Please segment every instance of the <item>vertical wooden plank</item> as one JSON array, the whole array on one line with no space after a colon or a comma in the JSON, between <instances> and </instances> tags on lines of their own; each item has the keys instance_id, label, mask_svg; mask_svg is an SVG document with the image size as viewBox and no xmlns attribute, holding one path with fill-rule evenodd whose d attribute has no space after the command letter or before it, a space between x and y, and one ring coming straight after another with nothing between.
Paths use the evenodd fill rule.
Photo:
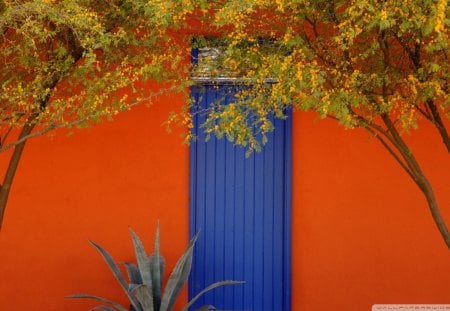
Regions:
<instances>
[{"instance_id":1,"label":"vertical wooden plank","mask_svg":"<svg viewBox=\"0 0 450 311\"><path fill-rule=\"evenodd\" d=\"M234 251L233 266L233 274L235 277L239 277L243 279L244 273L244 264L243 257L245 253L244 246L244 239L249 238L249 237L244 236L244 222L246 206L244 204L244 183L245 163L249 160L245 158L245 150L239 147L235 147L235 185L234 183L235 190L234 213L233 217L234 219L234 237L233 245ZM244 299L242 286L232 286L235 305L235 309L243 309L243 305Z\"/></svg>"},{"instance_id":2,"label":"vertical wooden plank","mask_svg":"<svg viewBox=\"0 0 450 311\"><path fill-rule=\"evenodd\" d=\"M244 271L243 278L247 283L243 286L244 290L244 295L246 303L241 309L247 309L254 310L253 299L255 290L253 285L254 273L253 275L254 259L254 252L255 212L254 205L255 207L255 185L254 181L255 171L255 154L252 154L245 162L245 186L244 190L245 200L245 208L244 215L245 213L244 236L243 235L244 243Z\"/></svg>"},{"instance_id":3,"label":"vertical wooden plank","mask_svg":"<svg viewBox=\"0 0 450 311\"><path fill-rule=\"evenodd\" d=\"M273 276L272 269L274 264L272 255L273 253L274 238L273 233L273 215L274 211L273 192L273 186L276 181L274 181L274 173L273 169L274 163L274 155L273 132L268 135L269 140L264 149L264 160L263 175L264 173L263 196L264 200L263 219L262 225L263 231L263 276L263 302L264 308L273 310Z\"/></svg>"},{"instance_id":4,"label":"vertical wooden plank","mask_svg":"<svg viewBox=\"0 0 450 311\"><path fill-rule=\"evenodd\" d=\"M225 278L230 279L235 279L234 270L234 264L233 262L235 249L234 246L234 214L235 192L235 149L233 145L227 142L226 147L226 167L227 165L225 183L225 197L226 195L224 216L225 224L225 229L223 237L224 241L224 251L225 255L224 260L225 260L224 273ZM229 305L234 299L234 295L233 288L227 286L224 290L224 295L226 296L224 307Z\"/></svg>"},{"instance_id":5,"label":"vertical wooden plank","mask_svg":"<svg viewBox=\"0 0 450 311\"><path fill-rule=\"evenodd\" d=\"M206 144L192 144L190 148L191 149L190 162L194 162L191 167L195 166L197 171L189 173L191 180L195 180L191 187L194 198L190 198L190 205L196 207L191 209L192 216L190 220L191 226L191 237L199 230L201 230L206 222L205 215L205 192L204 190L206 186ZM198 292L205 287L204 270L200 267L205 265L206 248L205 247L205 236L203 231L198 241L194 253L194 257L196 258L198 265L193 265L192 275L196 277L190 278L190 284L189 288L194 292ZM205 121L205 117L199 114L195 114L194 123L195 121L194 132L198 137L199 141L205 141L205 136L202 131L198 131L198 126ZM206 105L207 100L202 88L198 87L192 90L195 95L194 98L200 107L200 109Z\"/></svg>"},{"instance_id":6,"label":"vertical wooden plank","mask_svg":"<svg viewBox=\"0 0 450 311\"><path fill-rule=\"evenodd\" d=\"M225 193L225 187L224 187L227 169L225 152L226 140L216 140L216 166L217 170L216 187L215 218L215 247L214 251L216 268L214 270L214 275L215 281L223 280L226 278L224 270L225 264L225 242L223 237L225 236L225 220L223 216L226 208L225 202L226 198ZM219 288L214 291L214 301L218 301L224 304L225 299L224 288ZM218 97L224 92L219 92Z\"/></svg>"},{"instance_id":7,"label":"vertical wooden plank","mask_svg":"<svg viewBox=\"0 0 450 311\"><path fill-rule=\"evenodd\" d=\"M254 258L253 259L253 274L252 285L254 289L253 296L253 310L263 310L263 299L264 291L263 293L264 269L264 229L263 225L264 217L264 187L265 177L264 173L265 159L265 152L255 154L255 156L254 189L255 189L254 196L255 199L253 208L254 210L254 222L253 245Z\"/></svg>"},{"instance_id":8,"label":"vertical wooden plank","mask_svg":"<svg viewBox=\"0 0 450 311\"><path fill-rule=\"evenodd\" d=\"M272 272L274 284L283 284L284 278L283 270L284 250L285 244L279 242L284 240L284 211L285 195L284 190L286 186L286 182L284 178L285 162L284 138L285 132L285 121L276 119L273 124L277 130L274 133L273 141L274 147L274 169L273 202L273 229L274 227L273 235L274 243L272 256L274 264ZM282 307L284 302L283 295L283 286L273 287L274 304L275 302L274 309L277 309L288 310Z\"/></svg>"},{"instance_id":9,"label":"vertical wooden plank","mask_svg":"<svg viewBox=\"0 0 450 311\"><path fill-rule=\"evenodd\" d=\"M204 241L205 257L204 265L207 267L214 267L216 264L215 259L216 257L214 252L215 248L215 224L216 206L215 202L216 186L216 139L211 139L205 143L206 149L206 155L205 162L206 166L204 191L205 199L204 205L205 215L205 220L203 224L202 233ZM210 102L213 102L219 95L215 89L209 86L206 89L206 97L203 106L206 108ZM208 286L214 282L214 270L209 273L204 270L205 287ZM214 299L214 293L211 292L206 294L204 298L206 301Z\"/></svg>"},{"instance_id":10,"label":"vertical wooden plank","mask_svg":"<svg viewBox=\"0 0 450 311\"><path fill-rule=\"evenodd\" d=\"M292 286L291 271L291 267L292 261L291 257L292 237L292 135L293 137L292 128L292 109L288 109L287 114L288 118L284 122L284 133L283 137L284 147L284 174L283 179L285 183L283 202L283 246L283 258L282 262L283 266L283 285L282 283L283 291L283 310L291 310L291 290Z\"/></svg>"}]
</instances>

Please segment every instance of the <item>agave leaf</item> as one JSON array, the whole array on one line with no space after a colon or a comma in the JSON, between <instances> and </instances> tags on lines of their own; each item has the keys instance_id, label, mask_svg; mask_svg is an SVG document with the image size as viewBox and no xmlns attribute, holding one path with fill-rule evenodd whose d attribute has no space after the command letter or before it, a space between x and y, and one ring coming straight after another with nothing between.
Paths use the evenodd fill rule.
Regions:
<instances>
[{"instance_id":1,"label":"agave leaf","mask_svg":"<svg viewBox=\"0 0 450 311\"><path fill-rule=\"evenodd\" d=\"M151 269L152 285L152 289L154 308L155 310L159 310L161 302L161 298L162 276L162 272L163 268L161 267L160 246L160 237L159 222L158 220L155 237L154 253L149 257Z\"/></svg>"},{"instance_id":2,"label":"agave leaf","mask_svg":"<svg viewBox=\"0 0 450 311\"><path fill-rule=\"evenodd\" d=\"M77 294L66 296L66 298L86 299L91 299L95 300L112 305L113 306L118 310L123 311L128 311L127 309L118 303L105 298L93 295L86 294L80 293L81 294Z\"/></svg>"},{"instance_id":3,"label":"agave leaf","mask_svg":"<svg viewBox=\"0 0 450 311\"><path fill-rule=\"evenodd\" d=\"M153 298L151 294L151 290L148 289L146 285L138 285L133 291L140 303L143 309L143 311L154 311Z\"/></svg>"},{"instance_id":4,"label":"agave leaf","mask_svg":"<svg viewBox=\"0 0 450 311\"><path fill-rule=\"evenodd\" d=\"M214 306L210 305L205 305L201 307L200 308L195 310L196 311L215 311L217 310Z\"/></svg>"},{"instance_id":5,"label":"agave leaf","mask_svg":"<svg viewBox=\"0 0 450 311\"><path fill-rule=\"evenodd\" d=\"M130 228L130 232L132 237L135 253L136 258L138 265L139 271L142 278L143 284L147 285L149 290L150 288L151 290L151 282L152 282L150 266L150 262L148 258L143 245L140 239L136 233Z\"/></svg>"},{"instance_id":6,"label":"agave leaf","mask_svg":"<svg viewBox=\"0 0 450 311\"><path fill-rule=\"evenodd\" d=\"M226 281L222 281L214 283L210 285L197 294L194 298L190 300L186 306L182 309L182 311L186 311L190 307L203 295L209 291L219 287L230 285L242 284L246 282L240 281L224 280ZM211 310L217 310L215 308ZM206 310L210 310L211 309L204 309ZM204 305L202 308L205 307Z\"/></svg>"},{"instance_id":7,"label":"agave leaf","mask_svg":"<svg viewBox=\"0 0 450 311\"><path fill-rule=\"evenodd\" d=\"M170 276L168 281L165 287L164 294L162 298L160 311L171 311L175 302L188 278L190 271L192 263L193 248L200 232L197 233L190 242L185 252L178 261Z\"/></svg>"},{"instance_id":8,"label":"agave leaf","mask_svg":"<svg viewBox=\"0 0 450 311\"><path fill-rule=\"evenodd\" d=\"M133 292L138 286L143 285L142 283L140 284L129 284L129 287L128 288L131 293L133 293Z\"/></svg>"},{"instance_id":9,"label":"agave leaf","mask_svg":"<svg viewBox=\"0 0 450 311\"><path fill-rule=\"evenodd\" d=\"M160 269L160 273L161 285L162 287L162 281L164 276L165 264L165 260L163 256L159 256ZM155 255L153 252L149 258L151 267L152 266L156 263L154 263L155 259ZM153 276L153 270L152 272L152 278Z\"/></svg>"},{"instance_id":10,"label":"agave leaf","mask_svg":"<svg viewBox=\"0 0 450 311\"><path fill-rule=\"evenodd\" d=\"M142 284L142 278L138 268L134 263L125 262L123 263L126 269L130 283L135 284Z\"/></svg>"},{"instance_id":11,"label":"agave leaf","mask_svg":"<svg viewBox=\"0 0 450 311\"><path fill-rule=\"evenodd\" d=\"M132 296L128 290L128 286L119 268L109 253L99 245L92 241L89 241L100 253L113 273L114 277L115 277L123 289L130 301L133 306L136 310L139 310L138 301Z\"/></svg>"},{"instance_id":12,"label":"agave leaf","mask_svg":"<svg viewBox=\"0 0 450 311\"><path fill-rule=\"evenodd\" d=\"M90 309L89 311L101 310L102 311L117 311L117 309L109 306L104 305L100 305Z\"/></svg>"},{"instance_id":13,"label":"agave leaf","mask_svg":"<svg viewBox=\"0 0 450 311\"><path fill-rule=\"evenodd\" d=\"M138 235L130 228L130 232L132 237L135 253L139 271L142 279L142 283L147 286L144 289L149 291L149 295L152 295L152 282L150 262L149 258L148 258L144 247Z\"/></svg>"}]
</instances>

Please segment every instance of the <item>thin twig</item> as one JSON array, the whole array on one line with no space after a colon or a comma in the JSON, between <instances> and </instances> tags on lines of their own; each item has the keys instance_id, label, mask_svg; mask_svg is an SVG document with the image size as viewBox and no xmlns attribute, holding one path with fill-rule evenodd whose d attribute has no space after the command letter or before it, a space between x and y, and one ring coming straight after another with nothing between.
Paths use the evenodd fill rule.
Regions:
<instances>
[{"instance_id":1,"label":"thin twig","mask_svg":"<svg viewBox=\"0 0 450 311\"><path fill-rule=\"evenodd\" d=\"M63 123L59 124L53 123L46 127L40 130L36 131L24 136L13 142L3 146L0 148L0 152L3 152L31 138L43 135L53 130L64 128L68 128L76 126L82 123L87 122L95 117L95 115L90 115L88 116L74 120L68 123ZM176 86L172 86L172 87L160 89L161 90L137 101L128 104L127 108L131 108L140 104L143 102L149 101L153 98L161 95L164 93L177 88Z\"/></svg>"}]
</instances>

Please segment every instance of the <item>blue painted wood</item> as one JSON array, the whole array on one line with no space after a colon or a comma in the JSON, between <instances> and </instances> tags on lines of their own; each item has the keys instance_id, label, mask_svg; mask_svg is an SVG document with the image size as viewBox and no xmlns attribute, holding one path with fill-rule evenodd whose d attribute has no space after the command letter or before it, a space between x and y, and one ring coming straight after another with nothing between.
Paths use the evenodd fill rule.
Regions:
<instances>
[{"instance_id":1,"label":"blue painted wood","mask_svg":"<svg viewBox=\"0 0 450 311\"><path fill-rule=\"evenodd\" d=\"M193 297L202 289L214 282L229 279L246 281L244 285L231 286L217 289L207 294L196 304L192 310L204 304L213 304L220 310L289 311L291 292L291 198L292 160L291 151L292 123L290 115L287 120L274 120L275 128L262 152L245 157L245 149L236 146L224 139L219 140L213 137L207 142L200 126L205 120L205 115L194 113L194 130L199 139L190 145L190 235L194 235L198 230L202 231L194 252L194 259L189 284L189 298ZM229 85L205 85L192 87L192 97L201 109L206 108L224 96L228 102L232 99L235 86Z\"/></svg>"}]
</instances>

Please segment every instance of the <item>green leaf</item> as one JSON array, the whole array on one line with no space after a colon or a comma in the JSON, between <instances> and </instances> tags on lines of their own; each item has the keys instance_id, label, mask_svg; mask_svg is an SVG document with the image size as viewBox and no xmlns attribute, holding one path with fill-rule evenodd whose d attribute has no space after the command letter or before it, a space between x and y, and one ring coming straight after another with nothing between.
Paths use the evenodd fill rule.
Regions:
<instances>
[{"instance_id":1,"label":"green leaf","mask_svg":"<svg viewBox=\"0 0 450 311\"><path fill-rule=\"evenodd\" d=\"M154 304L152 296L150 293L151 290L145 285L138 285L133 291L140 303L143 309L143 311L157 311L157 309L154 309Z\"/></svg>"},{"instance_id":2,"label":"green leaf","mask_svg":"<svg viewBox=\"0 0 450 311\"><path fill-rule=\"evenodd\" d=\"M107 303L113 306L117 309L121 311L128 311L127 309L118 303L102 297L86 294L80 293L78 294L71 295L64 297L66 298L85 299L90 299L98 301L105 303Z\"/></svg>"},{"instance_id":3,"label":"green leaf","mask_svg":"<svg viewBox=\"0 0 450 311\"><path fill-rule=\"evenodd\" d=\"M106 305L100 305L90 309L89 311L101 310L102 311L116 311L118 310L114 308Z\"/></svg>"},{"instance_id":4,"label":"green leaf","mask_svg":"<svg viewBox=\"0 0 450 311\"><path fill-rule=\"evenodd\" d=\"M231 285L242 284L246 282L240 281L224 280L226 281L222 281L214 283L210 285L204 289L193 298L188 303L182 310L183 311L187 311L189 307L190 307L203 295L209 291L210 291L216 288L224 286Z\"/></svg>"},{"instance_id":5,"label":"green leaf","mask_svg":"<svg viewBox=\"0 0 450 311\"><path fill-rule=\"evenodd\" d=\"M389 20L381 20L379 24L380 28L380 30L384 30L390 27L391 25Z\"/></svg>"},{"instance_id":6,"label":"green leaf","mask_svg":"<svg viewBox=\"0 0 450 311\"><path fill-rule=\"evenodd\" d=\"M161 302L161 291L163 275L163 267L164 263L161 259L160 252L160 239L159 220L157 226L155 237L155 241L154 252L150 258L151 273L152 281L152 286L154 309L159 310Z\"/></svg>"},{"instance_id":7,"label":"green leaf","mask_svg":"<svg viewBox=\"0 0 450 311\"><path fill-rule=\"evenodd\" d=\"M133 263L124 262L124 265L126 269L130 283L135 284L142 284L142 279L141 275L137 266Z\"/></svg>"},{"instance_id":8,"label":"green leaf","mask_svg":"<svg viewBox=\"0 0 450 311\"><path fill-rule=\"evenodd\" d=\"M438 64L434 63L430 63L430 71L433 72L438 72L441 68Z\"/></svg>"},{"instance_id":9,"label":"green leaf","mask_svg":"<svg viewBox=\"0 0 450 311\"><path fill-rule=\"evenodd\" d=\"M151 288L152 284L151 272L150 267L150 262L142 243L140 239L136 233L130 228L130 230L129 228L131 234L134 247L135 254L138 265L139 271L141 275L143 283Z\"/></svg>"},{"instance_id":10,"label":"green leaf","mask_svg":"<svg viewBox=\"0 0 450 311\"><path fill-rule=\"evenodd\" d=\"M121 286L124 291L128 297L131 303L136 310L140 310L138 307L138 303L136 299L131 295L128 289L128 286L119 268L116 264L111 255L104 249L99 245L92 241L89 241L100 253L109 267L113 273L114 276ZM91 296L94 297L96 296Z\"/></svg>"},{"instance_id":11,"label":"green leaf","mask_svg":"<svg viewBox=\"0 0 450 311\"><path fill-rule=\"evenodd\" d=\"M185 252L179 260L176 265L170 276L165 289L164 294L162 298L160 311L171 311L174 305L176 300L188 278L192 264L193 248L195 244L200 232L198 232L190 242Z\"/></svg>"}]
</instances>

